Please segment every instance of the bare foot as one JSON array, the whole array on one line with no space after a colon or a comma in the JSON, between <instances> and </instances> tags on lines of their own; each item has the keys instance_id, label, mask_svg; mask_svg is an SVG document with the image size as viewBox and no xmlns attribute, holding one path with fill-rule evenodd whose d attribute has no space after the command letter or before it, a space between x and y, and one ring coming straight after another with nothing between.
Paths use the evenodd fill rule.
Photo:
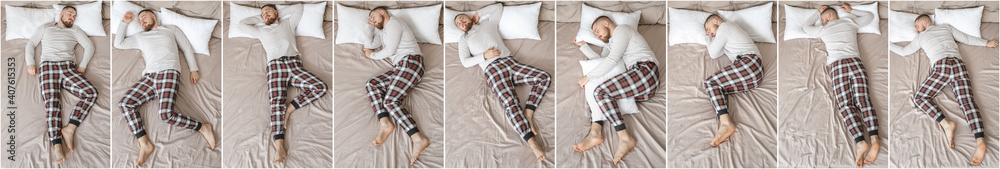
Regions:
<instances>
[{"instance_id":1,"label":"bare foot","mask_svg":"<svg viewBox=\"0 0 1000 169\"><path fill-rule=\"evenodd\" d=\"M716 147L726 140L729 137L734 133L735 129L735 128L731 121L729 117L729 114L724 114L719 117L719 127L717 133L717 135L715 136L710 144L712 147Z\"/></svg>"},{"instance_id":2,"label":"bare foot","mask_svg":"<svg viewBox=\"0 0 1000 169\"><path fill-rule=\"evenodd\" d=\"M636 143L632 137L628 134L627 129L626 130L622 130L617 132L617 133L619 137L619 142L618 147L614 155L613 163L614 165L618 165L618 164L627 152L633 148L636 144Z\"/></svg>"},{"instance_id":3,"label":"bare foot","mask_svg":"<svg viewBox=\"0 0 1000 169\"><path fill-rule=\"evenodd\" d=\"M418 157L424 148L425 149L429 144L429 140L424 137L420 132L417 132L410 136L411 138L411 155L410 166L414 165Z\"/></svg>"},{"instance_id":4,"label":"bare foot","mask_svg":"<svg viewBox=\"0 0 1000 169\"><path fill-rule=\"evenodd\" d=\"M531 129L534 135L538 135L537 127L536 126L534 121L533 120L533 116L534 110L526 109L524 111Z\"/></svg>"},{"instance_id":5,"label":"bare foot","mask_svg":"<svg viewBox=\"0 0 1000 169\"><path fill-rule=\"evenodd\" d=\"M944 131L948 142L948 146L952 148L955 148L954 139L954 131L956 127L956 123L946 120L948 119L945 119L940 122L939 123L942 128Z\"/></svg>"},{"instance_id":6,"label":"bare foot","mask_svg":"<svg viewBox=\"0 0 1000 169\"><path fill-rule=\"evenodd\" d=\"M599 144L603 143L604 139L602 134L600 130L601 129L601 125L596 123L592 123L591 129L589 133L582 141L577 144L573 145L574 150L579 151L584 151L589 149Z\"/></svg>"},{"instance_id":7,"label":"bare foot","mask_svg":"<svg viewBox=\"0 0 1000 169\"><path fill-rule=\"evenodd\" d=\"M296 110L296 109L293 105L289 103L290 104L286 104L286 108L284 117L286 117L283 120L283 127L287 128L288 122L289 117L290 119L290 114Z\"/></svg>"},{"instance_id":8,"label":"bare foot","mask_svg":"<svg viewBox=\"0 0 1000 169\"><path fill-rule=\"evenodd\" d=\"M972 165L978 165L983 161L985 153L987 148L983 137L981 137L976 139L978 145L976 151L969 164Z\"/></svg>"},{"instance_id":9,"label":"bare foot","mask_svg":"<svg viewBox=\"0 0 1000 169\"><path fill-rule=\"evenodd\" d=\"M138 158L136 163L135 164L136 167L141 167L141 165L145 162L147 158L155 148L153 144L149 141L148 136L143 136L138 139L140 148L139 151L139 158Z\"/></svg>"},{"instance_id":10,"label":"bare foot","mask_svg":"<svg viewBox=\"0 0 1000 169\"><path fill-rule=\"evenodd\" d=\"M53 159L55 159L56 164L60 164L64 162L65 162L65 158L63 150L62 144L56 144L52 146L51 153L53 157Z\"/></svg>"},{"instance_id":11,"label":"bare foot","mask_svg":"<svg viewBox=\"0 0 1000 169\"><path fill-rule=\"evenodd\" d=\"M203 123L201 128L200 128L198 132L202 134L208 143L210 148L210 149L214 150L216 143L216 141L214 136L214 132L211 124Z\"/></svg>"},{"instance_id":12,"label":"bare foot","mask_svg":"<svg viewBox=\"0 0 1000 169\"><path fill-rule=\"evenodd\" d=\"M379 119L380 126L378 135L372 143L375 145L380 145L387 139L389 134L394 130L394 127L392 123L387 116Z\"/></svg>"},{"instance_id":13,"label":"bare foot","mask_svg":"<svg viewBox=\"0 0 1000 169\"><path fill-rule=\"evenodd\" d=\"M73 146L74 144L74 134L77 127L76 125L71 123L62 128L61 132L63 136L63 140L66 145L67 151L70 152L74 152Z\"/></svg>"},{"instance_id":14,"label":"bare foot","mask_svg":"<svg viewBox=\"0 0 1000 169\"><path fill-rule=\"evenodd\" d=\"M855 161L856 167L860 168L863 167L864 163L864 157L863 159L864 154L868 151L869 147L869 146L866 142L862 141L856 143L856 157Z\"/></svg>"},{"instance_id":15,"label":"bare foot","mask_svg":"<svg viewBox=\"0 0 1000 169\"><path fill-rule=\"evenodd\" d=\"M872 164L876 159L879 152L879 148L880 146L879 142L878 135L871 135L870 138L871 142L869 150L866 155L864 162L866 164Z\"/></svg>"},{"instance_id":16,"label":"bare foot","mask_svg":"<svg viewBox=\"0 0 1000 169\"><path fill-rule=\"evenodd\" d=\"M536 141L534 137L533 137L528 140L527 141L529 146L532 150L536 157L537 161L538 162L542 162L546 157L546 156L542 148Z\"/></svg>"},{"instance_id":17,"label":"bare foot","mask_svg":"<svg viewBox=\"0 0 1000 169\"><path fill-rule=\"evenodd\" d=\"M278 140L274 140L274 146L276 154L275 161L272 162L273 165L276 165L282 162L283 160L287 155L286 149L285 148L284 139L276 139Z\"/></svg>"}]
</instances>

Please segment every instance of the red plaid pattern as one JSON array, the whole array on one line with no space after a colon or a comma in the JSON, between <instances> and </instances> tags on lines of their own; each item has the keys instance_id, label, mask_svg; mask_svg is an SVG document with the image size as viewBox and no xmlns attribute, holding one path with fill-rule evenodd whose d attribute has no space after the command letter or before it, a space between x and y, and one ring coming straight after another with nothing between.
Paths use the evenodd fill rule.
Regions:
<instances>
[{"instance_id":1,"label":"red plaid pattern","mask_svg":"<svg viewBox=\"0 0 1000 169\"><path fill-rule=\"evenodd\" d=\"M625 98L633 98L637 101L645 101L650 99L655 93L659 84L659 76L657 67L655 63L650 61L645 61L634 64L629 70L606 81L597 86L594 93L597 100L608 122L612 124L617 131L627 129L623 122L621 112L620 114L617 100Z\"/></svg>"},{"instance_id":2,"label":"red plaid pattern","mask_svg":"<svg viewBox=\"0 0 1000 169\"><path fill-rule=\"evenodd\" d=\"M974 101L971 86L971 81L964 63L961 59L954 57L947 57L936 62L933 66L930 74L915 93L913 101L916 107L920 109L939 122L944 119L944 115L937 109L932 100L945 86L951 86L961 109L964 111L966 119L970 127L976 138L983 137L983 126L977 106Z\"/></svg>"},{"instance_id":3,"label":"red plaid pattern","mask_svg":"<svg viewBox=\"0 0 1000 169\"><path fill-rule=\"evenodd\" d=\"M41 94L45 109L47 124L47 133L49 140L52 144L58 144L62 143L62 136L60 131L62 126L60 100L60 89L65 89L71 94L80 99L75 106L71 115L69 123L79 126L81 121L85 119L98 96L96 88L85 79L82 74L76 71L76 67L73 61L48 61L40 63L39 78L41 86Z\"/></svg>"},{"instance_id":4,"label":"red plaid pattern","mask_svg":"<svg viewBox=\"0 0 1000 169\"><path fill-rule=\"evenodd\" d=\"M869 135L878 135L878 121L876 117L868 95L867 75L861 59L855 58L842 59L835 62L830 65L832 68L830 74L833 83L834 93L839 111L845 124L851 136L856 143L864 140L863 128L866 128Z\"/></svg>"},{"instance_id":5,"label":"red plaid pattern","mask_svg":"<svg viewBox=\"0 0 1000 169\"><path fill-rule=\"evenodd\" d=\"M758 86L763 75L760 63L760 58L755 54L739 55L732 65L727 66L710 76L704 83L706 90L709 95L714 108L717 112L717 115L728 114L728 108L726 95L741 92L748 91Z\"/></svg>"},{"instance_id":6,"label":"red plaid pattern","mask_svg":"<svg viewBox=\"0 0 1000 169\"><path fill-rule=\"evenodd\" d=\"M517 132L525 141L534 136L529 124L520 107L520 104L514 88L515 85L532 85L529 95L524 108L533 110L536 108L547 90L551 81L550 75L543 70L516 62L512 57L502 57L489 64L485 73L487 77L487 82L498 96L506 114Z\"/></svg>"},{"instance_id":7,"label":"red plaid pattern","mask_svg":"<svg viewBox=\"0 0 1000 169\"><path fill-rule=\"evenodd\" d=\"M423 73L422 57L418 55L410 55L403 58L395 64L393 69L372 78L366 84L366 88L373 110L379 118L391 116L394 121L409 135L411 135L419 131L416 126L415 122L411 117L406 108L401 105L402 100L410 90L414 86L421 81Z\"/></svg>"},{"instance_id":8,"label":"red plaid pattern","mask_svg":"<svg viewBox=\"0 0 1000 169\"><path fill-rule=\"evenodd\" d=\"M194 119L176 112L173 109L178 85L179 71L172 69L144 74L140 80L129 89L119 103L119 107L124 114L129 126L136 138L146 135L142 120L136 109L146 102L154 98L159 98L160 105L158 114L162 120L169 124L185 128L192 129L196 131L200 129L201 123Z\"/></svg>"},{"instance_id":9,"label":"red plaid pattern","mask_svg":"<svg viewBox=\"0 0 1000 169\"><path fill-rule=\"evenodd\" d=\"M292 99L290 103L297 109L310 103L325 95L328 89L327 85L314 75L303 69L301 62L298 57L292 56L286 56L272 60L268 62L267 71L268 87L271 112L270 121L272 134L275 140L284 138L285 124L284 125L285 113L285 106L287 86L290 85L304 91L299 95Z\"/></svg>"}]
</instances>

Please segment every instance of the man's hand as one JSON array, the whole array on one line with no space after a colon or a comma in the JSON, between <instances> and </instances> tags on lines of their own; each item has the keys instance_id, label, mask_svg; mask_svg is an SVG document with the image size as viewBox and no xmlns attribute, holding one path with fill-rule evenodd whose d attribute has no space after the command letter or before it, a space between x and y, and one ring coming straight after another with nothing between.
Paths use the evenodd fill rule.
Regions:
<instances>
[{"instance_id":1,"label":"man's hand","mask_svg":"<svg viewBox=\"0 0 1000 169\"><path fill-rule=\"evenodd\" d=\"M472 20L473 23L478 23L478 22L480 18L480 16L478 12L477 12L473 15Z\"/></svg>"},{"instance_id":2,"label":"man's hand","mask_svg":"<svg viewBox=\"0 0 1000 169\"><path fill-rule=\"evenodd\" d=\"M192 71L190 74L191 78L190 79L192 84L195 84L199 81L200 77L199 71Z\"/></svg>"},{"instance_id":3,"label":"man's hand","mask_svg":"<svg viewBox=\"0 0 1000 169\"><path fill-rule=\"evenodd\" d=\"M77 72L81 74L84 74L86 70L86 68L84 67L77 67Z\"/></svg>"},{"instance_id":4,"label":"man's hand","mask_svg":"<svg viewBox=\"0 0 1000 169\"><path fill-rule=\"evenodd\" d=\"M585 84L590 81L589 80L588 76L584 76L579 79L578 78L578 83L581 88L585 88Z\"/></svg>"},{"instance_id":5,"label":"man's hand","mask_svg":"<svg viewBox=\"0 0 1000 169\"><path fill-rule=\"evenodd\" d=\"M818 10L819 10L820 14L821 13L830 6L825 5L821 5L823 6L820 6Z\"/></svg>"},{"instance_id":6,"label":"man's hand","mask_svg":"<svg viewBox=\"0 0 1000 169\"><path fill-rule=\"evenodd\" d=\"M497 50L493 47L492 47L489 49L483 54L485 59L490 59L498 56L502 53L498 50Z\"/></svg>"},{"instance_id":7,"label":"man's hand","mask_svg":"<svg viewBox=\"0 0 1000 169\"><path fill-rule=\"evenodd\" d=\"M370 49L364 48L363 51L363 55L366 57L370 58L372 56L370 56L374 51Z\"/></svg>"},{"instance_id":8,"label":"man's hand","mask_svg":"<svg viewBox=\"0 0 1000 169\"><path fill-rule=\"evenodd\" d=\"M575 44L578 46L583 46L587 44L585 43L587 42L583 41L576 40Z\"/></svg>"},{"instance_id":9,"label":"man's hand","mask_svg":"<svg viewBox=\"0 0 1000 169\"><path fill-rule=\"evenodd\" d=\"M997 40L990 40L986 45L986 47L993 48L998 47L998 45L1000 45Z\"/></svg>"},{"instance_id":10,"label":"man's hand","mask_svg":"<svg viewBox=\"0 0 1000 169\"><path fill-rule=\"evenodd\" d=\"M38 72L36 65L29 65L27 69L28 69L28 74L33 76L38 74L37 70Z\"/></svg>"},{"instance_id":11,"label":"man's hand","mask_svg":"<svg viewBox=\"0 0 1000 169\"><path fill-rule=\"evenodd\" d=\"M131 12L127 12L123 17L123 22L128 23L129 23L133 20L134 14Z\"/></svg>"},{"instance_id":12,"label":"man's hand","mask_svg":"<svg viewBox=\"0 0 1000 169\"><path fill-rule=\"evenodd\" d=\"M845 3L841 5L840 8L845 11L845 12L850 13L854 10L852 8L849 4Z\"/></svg>"}]
</instances>

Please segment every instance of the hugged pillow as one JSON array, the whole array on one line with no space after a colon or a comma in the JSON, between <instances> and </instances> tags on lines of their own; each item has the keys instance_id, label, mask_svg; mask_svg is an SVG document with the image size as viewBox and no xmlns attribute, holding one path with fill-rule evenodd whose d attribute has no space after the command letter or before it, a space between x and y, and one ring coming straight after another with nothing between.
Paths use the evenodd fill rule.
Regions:
<instances>
[{"instance_id":1,"label":"hugged pillow","mask_svg":"<svg viewBox=\"0 0 1000 169\"><path fill-rule=\"evenodd\" d=\"M599 105L596 100L594 90L595 92L597 86L611 78L612 78L626 71L624 64L617 62L616 66L603 76L599 78L591 79L585 86L585 95L587 103L591 111L591 115L592 121L601 121L606 120ZM622 114L631 114L638 113L639 111L635 101L633 98L626 98L618 100L619 109ZM585 75L597 67L604 59L599 57L598 59L584 60L579 61L579 62Z\"/></svg>"},{"instance_id":2,"label":"hugged pillow","mask_svg":"<svg viewBox=\"0 0 1000 169\"><path fill-rule=\"evenodd\" d=\"M102 6L101 1L96 1L96 2L77 5L72 5L77 11L77 15L74 21L74 25L80 28L89 36L106 36L103 25L102 20ZM60 20L60 16L61 10L66 6L62 5L52 5L55 10L56 14L53 21L57 22Z\"/></svg>"},{"instance_id":3,"label":"hugged pillow","mask_svg":"<svg viewBox=\"0 0 1000 169\"><path fill-rule=\"evenodd\" d=\"M139 6L127 1L117 1L113 3L111 10L111 32L116 34L120 23L122 23L122 19L125 13L130 12L136 15L145 8ZM126 30L126 36L130 36L143 31L139 23L134 20L130 22Z\"/></svg>"},{"instance_id":4,"label":"hugged pillow","mask_svg":"<svg viewBox=\"0 0 1000 169\"><path fill-rule=\"evenodd\" d=\"M501 19L499 22L499 29L502 39L527 39L540 40L537 26L541 3L536 3L532 4L515 6L504 6ZM449 9L445 9L444 23L444 43L454 43L458 42L464 32L459 29L454 23L454 17L460 14L473 15L477 12L475 11L469 11L461 12Z\"/></svg>"},{"instance_id":5,"label":"hugged pillow","mask_svg":"<svg viewBox=\"0 0 1000 169\"><path fill-rule=\"evenodd\" d=\"M421 42L435 44L442 44L441 38L439 32L439 20L441 16L442 4L423 7L396 9L388 9L391 19L399 19L408 25L418 42ZM363 17L365 22L352 26L364 27L367 26L368 10L365 10ZM340 22L339 25L346 25L349 23Z\"/></svg>"},{"instance_id":6,"label":"hugged pillow","mask_svg":"<svg viewBox=\"0 0 1000 169\"><path fill-rule=\"evenodd\" d=\"M766 3L768 4L758 6L736 11L718 11L718 15L728 22L735 23L741 26L748 34L753 41L758 42L776 43L772 30L771 17L772 19L772 3ZM702 29L704 29L704 19L697 25L701 25Z\"/></svg>"},{"instance_id":7,"label":"hugged pillow","mask_svg":"<svg viewBox=\"0 0 1000 169\"><path fill-rule=\"evenodd\" d=\"M947 24L964 33L973 36L981 38L980 28L983 11L983 5L978 7L959 9L935 9L935 15L933 16L933 20L936 25L940 25Z\"/></svg>"},{"instance_id":8,"label":"hugged pillow","mask_svg":"<svg viewBox=\"0 0 1000 169\"><path fill-rule=\"evenodd\" d=\"M871 12L874 16L869 24L865 25L859 25L858 33L873 33L881 35L879 28L879 22L878 1L870 4L864 5L855 5L851 6L853 10L859 10L864 11ZM844 16L848 13L836 6L831 6L837 11L839 16Z\"/></svg>"},{"instance_id":9,"label":"hugged pillow","mask_svg":"<svg viewBox=\"0 0 1000 169\"><path fill-rule=\"evenodd\" d=\"M919 16L918 14L906 13L905 12L889 11L889 28L892 30L889 34L888 40L892 43L908 41L912 41L917 35L917 33L914 24L915 19Z\"/></svg>"},{"instance_id":10,"label":"hugged pillow","mask_svg":"<svg viewBox=\"0 0 1000 169\"><path fill-rule=\"evenodd\" d=\"M691 43L706 45L706 36L704 24L706 19L712 14L710 13L699 11L688 10L673 8L669 8L669 18L670 22L669 26L668 45L671 46L678 44Z\"/></svg>"},{"instance_id":11,"label":"hugged pillow","mask_svg":"<svg viewBox=\"0 0 1000 169\"><path fill-rule=\"evenodd\" d=\"M372 35L372 27L368 26L369 10L358 9L344 6L340 4L336 5L337 20L338 22L335 40L335 44L345 44L350 43L363 44L367 38L373 38L365 35Z\"/></svg>"},{"instance_id":12,"label":"hugged pillow","mask_svg":"<svg viewBox=\"0 0 1000 169\"><path fill-rule=\"evenodd\" d=\"M322 25L326 2L311 4L303 4L302 15L296 28L296 35L298 36L317 37L315 38L325 39L325 35ZM239 24L239 22L246 18L260 16L261 13L260 8L250 7L240 5L230 2L230 21L231 25ZM228 37L231 38L241 37L254 38L240 29L234 27L230 27ZM292 16L292 11L283 10L291 5L277 5L279 13L282 19L286 19Z\"/></svg>"},{"instance_id":13,"label":"hugged pillow","mask_svg":"<svg viewBox=\"0 0 1000 169\"><path fill-rule=\"evenodd\" d=\"M794 7L789 5L785 4L785 24L784 22L785 30L783 40L787 41L788 40L800 38L816 38L805 33L802 27L806 25L811 25L815 23L815 20L809 21L810 17L818 13L817 9L810 9Z\"/></svg>"},{"instance_id":14,"label":"hugged pillow","mask_svg":"<svg viewBox=\"0 0 1000 169\"><path fill-rule=\"evenodd\" d=\"M607 11L592 7L582 4L581 13L580 28L576 37L576 41L583 41L598 46L602 47L606 44L593 34L592 25L595 19L601 16L607 16L617 25L627 25L637 29L641 11L637 11L630 13L615 12Z\"/></svg>"},{"instance_id":15,"label":"hugged pillow","mask_svg":"<svg viewBox=\"0 0 1000 169\"><path fill-rule=\"evenodd\" d=\"M160 21L162 25L174 25L181 29L192 46L195 53L210 55L208 44L215 26L218 21L210 19L203 19L188 17L172 11L166 8L161 7L159 17Z\"/></svg>"},{"instance_id":16,"label":"hugged pillow","mask_svg":"<svg viewBox=\"0 0 1000 169\"><path fill-rule=\"evenodd\" d=\"M5 13L7 25L5 32L5 40L20 39L28 39L44 24L53 22L51 18L56 16L59 12L52 9L42 9L18 7L8 5L4 5L6 9Z\"/></svg>"}]
</instances>

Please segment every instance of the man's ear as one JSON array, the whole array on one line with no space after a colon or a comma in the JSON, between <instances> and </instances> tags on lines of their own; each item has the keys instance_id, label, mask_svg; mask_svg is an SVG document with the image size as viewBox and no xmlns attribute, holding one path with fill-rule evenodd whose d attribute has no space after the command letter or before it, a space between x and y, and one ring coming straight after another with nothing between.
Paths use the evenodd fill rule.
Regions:
<instances>
[{"instance_id":1,"label":"man's ear","mask_svg":"<svg viewBox=\"0 0 1000 169\"><path fill-rule=\"evenodd\" d=\"M608 20L604 20L602 21L604 26L606 27L610 27L610 22Z\"/></svg>"},{"instance_id":2,"label":"man's ear","mask_svg":"<svg viewBox=\"0 0 1000 169\"><path fill-rule=\"evenodd\" d=\"M719 19L717 18L712 18L712 22L717 25L720 25L721 23Z\"/></svg>"}]
</instances>

